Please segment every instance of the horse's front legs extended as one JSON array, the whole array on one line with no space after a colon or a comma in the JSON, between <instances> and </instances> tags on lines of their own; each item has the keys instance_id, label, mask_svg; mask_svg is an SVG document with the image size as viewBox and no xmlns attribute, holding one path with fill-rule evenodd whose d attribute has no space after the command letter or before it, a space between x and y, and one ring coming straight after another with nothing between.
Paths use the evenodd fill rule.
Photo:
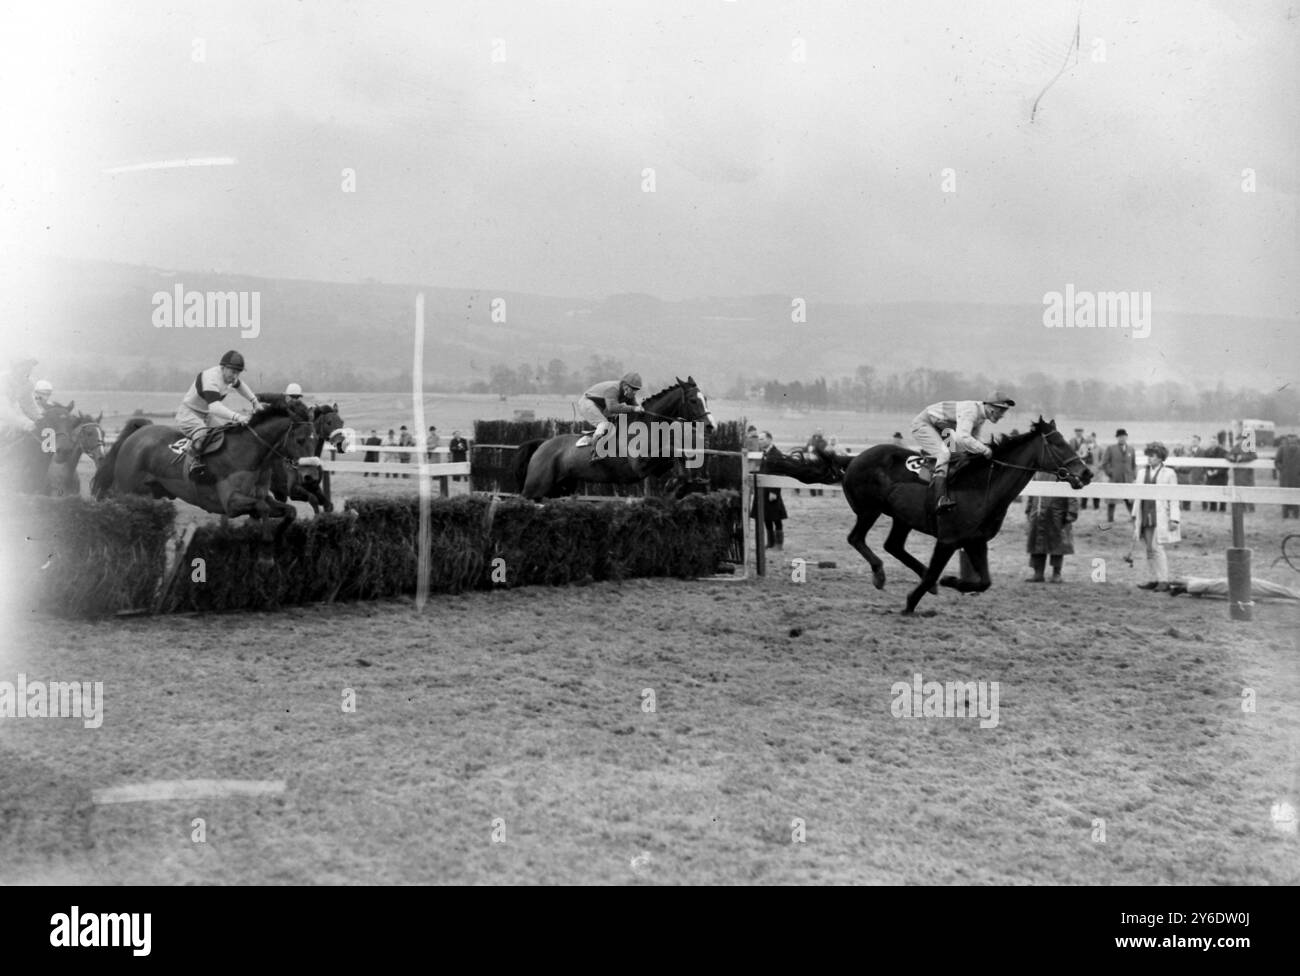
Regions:
<instances>
[{"instance_id":1,"label":"horse's front legs extended","mask_svg":"<svg viewBox=\"0 0 1300 976\"><path fill-rule=\"evenodd\" d=\"M903 613L911 614L925 593L933 589L939 577L955 550L953 546L942 543L936 543L932 558L925 574L918 585L909 593Z\"/></svg>"}]
</instances>

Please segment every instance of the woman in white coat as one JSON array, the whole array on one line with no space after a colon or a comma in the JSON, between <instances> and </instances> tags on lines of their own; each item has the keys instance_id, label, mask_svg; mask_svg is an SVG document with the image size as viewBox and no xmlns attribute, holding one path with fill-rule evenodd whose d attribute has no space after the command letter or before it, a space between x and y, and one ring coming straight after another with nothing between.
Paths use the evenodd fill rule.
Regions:
<instances>
[{"instance_id":1,"label":"woman in white coat","mask_svg":"<svg viewBox=\"0 0 1300 976\"><path fill-rule=\"evenodd\" d=\"M1145 544L1149 581L1138 585L1140 589L1168 592L1170 587L1167 557L1163 547L1180 542L1180 507L1177 501L1169 498L1144 498L1133 508L1134 536ZM1168 456L1168 449L1160 442L1151 442L1145 449L1148 464L1143 484L1177 485L1176 473L1164 464Z\"/></svg>"}]
</instances>

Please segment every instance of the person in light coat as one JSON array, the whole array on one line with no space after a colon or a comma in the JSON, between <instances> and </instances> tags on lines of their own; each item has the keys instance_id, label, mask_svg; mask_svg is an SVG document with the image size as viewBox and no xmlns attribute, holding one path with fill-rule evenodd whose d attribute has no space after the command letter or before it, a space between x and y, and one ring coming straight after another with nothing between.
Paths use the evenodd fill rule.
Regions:
<instances>
[{"instance_id":1,"label":"person in light coat","mask_svg":"<svg viewBox=\"0 0 1300 976\"><path fill-rule=\"evenodd\" d=\"M1149 581L1139 585L1139 589L1169 592L1169 570L1164 546L1180 543L1180 508L1177 501L1167 498L1144 498L1133 508L1134 537L1145 544ZM1176 472L1164 464L1168 457L1168 449L1160 442L1152 442L1144 449L1148 462L1143 484L1177 486Z\"/></svg>"}]
</instances>

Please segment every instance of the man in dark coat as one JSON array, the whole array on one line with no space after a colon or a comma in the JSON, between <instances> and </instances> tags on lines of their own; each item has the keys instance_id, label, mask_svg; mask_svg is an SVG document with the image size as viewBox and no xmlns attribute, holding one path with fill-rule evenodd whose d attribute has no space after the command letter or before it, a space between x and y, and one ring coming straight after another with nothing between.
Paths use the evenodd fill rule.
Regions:
<instances>
[{"instance_id":1,"label":"man in dark coat","mask_svg":"<svg viewBox=\"0 0 1300 976\"><path fill-rule=\"evenodd\" d=\"M362 443L367 446L378 446L382 444L382 441L375 429L372 429L369 436ZM363 459L365 463L378 463L379 459L379 452L375 451L367 451ZM366 472L362 477L370 477L372 473Z\"/></svg>"},{"instance_id":2,"label":"man in dark coat","mask_svg":"<svg viewBox=\"0 0 1300 976\"><path fill-rule=\"evenodd\" d=\"M1226 467L1205 468L1204 485L1218 487L1227 485L1229 472ZM1227 452L1222 444L1227 434L1220 430L1216 440L1205 448L1202 456L1213 459L1222 459L1227 457ZM1226 503L1220 502L1209 502L1209 512L1226 511Z\"/></svg>"},{"instance_id":3,"label":"man in dark coat","mask_svg":"<svg viewBox=\"0 0 1300 976\"><path fill-rule=\"evenodd\" d=\"M777 488L763 488L764 496L764 527L766 534L766 548L783 552L783 521L789 516L783 503L781 489ZM769 458L780 457L781 453L774 447L772 435L769 431L763 431L759 437L758 448L763 457L760 463L760 472ZM751 501L750 518L757 518L757 498Z\"/></svg>"},{"instance_id":4,"label":"man in dark coat","mask_svg":"<svg viewBox=\"0 0 1300 976\"><path fill-rule=\"evenodd\" d=\"M1116 443L1107 447L1102 458L1101 467L1110 483L1133 483L1136 479L1136 458L1132 447L1127 444L1127 431L1121 428L1116 431ZM1115 502L1112 500L1107 502L1108 522L1114 522ZM1131 514L1133 507L1133 500L1125 499L1126 508Z\"/></svg>"},{"instance_id":5,"label":"man in dark coat","mask_svg":"<svg viewBox=\"0 0 1300 976\"><path fill-rule=\"evenodd\" d=\"M1044 572L1049 556L1053 572L1051 582L1060 583L1064 555L1073 554L1072 524L1078 519L1079 502L1076 498L1030 496L1026 501L1026 515L1028 522L1027 549L1034 575L1025 581L1032 582L1045 582ZM1040 472L1035 477L1036 481L1056 481L1054 473Z\"/></svg>"},{"instance_id":6,"label":"man in dark coat","mask_svg":"<svg viewBox=\"0 0 1300 976\"><path fill-rule=\"evenodd\" d=\"M1300 488L1300 441L1294 433L1285 437L1277 448L1275 456L1275 467L1277 471L1279 487L1288 488ZM1300 518L1300 505L1283 505L1282 510L1282 518Z\"/></svg>"}]
</instances>

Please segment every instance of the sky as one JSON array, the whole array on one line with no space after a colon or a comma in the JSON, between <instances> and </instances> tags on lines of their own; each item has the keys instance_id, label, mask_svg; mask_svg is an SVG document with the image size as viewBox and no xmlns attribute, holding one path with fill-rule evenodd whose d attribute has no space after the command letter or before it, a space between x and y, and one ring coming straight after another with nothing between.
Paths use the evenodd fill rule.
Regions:
<instances>
[{"instance_id":1,"label":"sky","mask_svg":"<svg viewBox=\"0 0 1300 976\"><path fill-rule=\"evenodd\" d=\"M7 255L37 254L317 280L405 282L583 297L642 291L669 300L715 295L787 293L825 302L964 301L1025 304L1062 289L1152 291L1156 308L1296 318L1300 245L1297 214L1300 7L1283 2L1033 0L787 3L716 0L634 2L198 3L67 4L22 0L7 5L0 49L0 89L8 135L0 149L0 244ZM184 158L227 160L219 165L138 168Z\"/></svg>"}]
</instances>

